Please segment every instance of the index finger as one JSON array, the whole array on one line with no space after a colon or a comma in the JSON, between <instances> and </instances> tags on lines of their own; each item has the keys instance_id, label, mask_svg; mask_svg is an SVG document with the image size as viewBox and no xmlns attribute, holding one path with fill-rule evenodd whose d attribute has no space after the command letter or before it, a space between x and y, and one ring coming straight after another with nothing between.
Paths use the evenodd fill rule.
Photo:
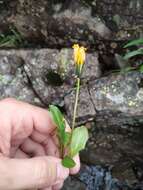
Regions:
<instances>
[{"instance_id":1,"label":"index finger","mask_svg":"<svg viewBox=\"0 0 143 190\"><path fill-rule=\"evenodd\" d=\"M53 130L55 130L56 126L53 120L52 119L51 115L48 110L38 107L34 106L32 106L31 112L33 121L33 125L34 129L42 134L44 134L44 135L52 133Z\"/></svg>"},{"instance_id":2,"label":"index finger","mask_svg":"<svg viewBox=\"0 0 143 190\"><path fill-rule=\"evenodd\" d=\"M15 127L13 128L15 129L17 134L21 129L24 129L27 135L27 132L29 135L29 131L32 130L32 127L39 132L43 134L48 134L52 132L56 127L48 110L35 106L25 102L19 101L15 99L11 98L8 98L1 101L1 112L9 118L11 118L12 122L12 123ZM3 107L5 108L3 112Z\"/></svg>"}]
</instances>

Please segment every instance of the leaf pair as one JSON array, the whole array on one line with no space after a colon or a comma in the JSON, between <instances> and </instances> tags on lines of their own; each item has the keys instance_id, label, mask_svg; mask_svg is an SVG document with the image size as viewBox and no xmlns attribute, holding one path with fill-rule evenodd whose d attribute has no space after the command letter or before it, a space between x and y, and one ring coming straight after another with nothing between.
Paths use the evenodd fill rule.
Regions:
<instances>
[{"instance_id":1,"label":"leaf pair","mask_svg":"<svg viewBox=\"0 0 143 190\"><path fill-rule=\"evenodd\" d=\"M70 168L74 167L75 165L75 163L73 159L72 158L77 155L80 151L84 149L87 141L88 139L88 131L86 127L82 126L77 128L76 128L73 130L70 144L69 149L69 154L65 157L64 158L62 161L63 166Z\"/></svg>"},{"instance_id":2,"label":"leaf pair","mask_svg":"<svg viewBox=\"0 0 143 190\"><path fill-rule=\"evenodd\" d=\"M124 57L125 61L126 60L138 55L143 55L143 48L139 48L139 49L126 53L126 55Z\"/></svg>"},{"instance_id":3,"label":"leaf pair","mask_svg":"<svg viewBox=\"0 0 143 190\"><path fill-rule=\"evenodd\" d=\"M133 40L128 43L123 47L126 48L133 46L142 45L143 43L143 38L138 38L140 39Z\"/></svg>"},{"instance_id":4,"label":"leaf pair","mask_svg":"<svg viewBox=\"0 0 143 190\"><path fill-rule=\"evenodd\" d=\"M126 60L138 55L143 55L143 48L138 48L138 49L131 51L125 54L124 59ZM143 45L143 38L138 38L140 39L133 40L128 43L123 47L125 48L130 48L128 47Z\"/></svg>"},{"instance_id":5,"label":"leaf pair","mask_svg":"<svg viewBox=\"0 0 143 190\"><path fill-rule=\"evenodd\" d=\"M66 151L67 153L66 155L62 155L64 157L62 161L63 166L70 168L74 167L76 163L74 162L73 157L79 153L79 151L83 150L85 147L86 143L88 139L88 132L87 128L83 126L76 128L70 133L65 131L66 126L64 117L63 116L59 109L55 106L51 105L49 108L50 112L52 113L53 119L54 121L57 126L58 135L60 144L62 146L62 150L64 147L64 154L65 154Z\"/></svg>"}]
</instances>

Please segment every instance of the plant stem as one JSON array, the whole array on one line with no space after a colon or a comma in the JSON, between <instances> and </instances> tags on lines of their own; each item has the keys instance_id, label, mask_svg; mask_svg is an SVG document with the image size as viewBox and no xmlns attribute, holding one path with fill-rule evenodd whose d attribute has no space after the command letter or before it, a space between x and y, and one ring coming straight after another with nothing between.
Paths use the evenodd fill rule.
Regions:
<instances>
[{"instance_id":1,"label":"plant stem","mask_svg":"<svg viewBox=\"0 0 143 190\"><path fill-rule=\"evenodd\" d=\"M72 128L72 133L73 131L75 126L75 122L77 110L78 102L79 97L80 85L80 79L78 76L76 83L76 94L75 98L74 111L73 115Z\"/></svg>"},{"instance_id":2,"label":"plant stem","mask_svg":"<svg viewBox=\"0 0 143 190\"><path fill-rule=\"evenodd\" d=\"M60 152L62 160L64 157L64 148L61 142Z\"/></svg>"}]
</instances>

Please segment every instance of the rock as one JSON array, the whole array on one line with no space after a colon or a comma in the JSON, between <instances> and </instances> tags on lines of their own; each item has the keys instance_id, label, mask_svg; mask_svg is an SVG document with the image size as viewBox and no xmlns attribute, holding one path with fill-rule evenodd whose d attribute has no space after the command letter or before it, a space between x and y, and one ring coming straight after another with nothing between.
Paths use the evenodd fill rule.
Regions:
<instances>
[{"instance_id":1,"label":"rock","mask_svg":"<svg viewBox=\"0 0 143 190\"><path fill-rule=\"evenodd\" d=\"M69 93L74 86L75 79L74 70L75 68L73 60L73 54L72 56L73 51L70 49L55 50L53 49L44 49L36 50L10 50L8 51L4 50L0 52L1 58L0 73L4 74L8 73L13 72L13 78L17 71L17 67L20 69L21 75L17 74L22 78L18 80L20 80L20 85L24 85L21 81L23 79L27 81L28 85L31 85L32 90L35 94L40 100L43 104L47 105L50 103L57 104L60 106L64 106L64 96ZM87 53L87 62L84 69L83 76L83 80L82 78L83 83L87 83L89 81L100 77L101 72L98 60L98 55L95 53ZM22 77L24 72L24 78ZM20 87L24 89L23 86ZM90 71L90 76L89 74ZM7 92L8 94L8 89Z\"/></svg>"},{"instance_id":2,"label":"rock","mask_svg":"<svg viewBox=\"0 0 143 190\"><path fill-rule=\"evenodd\" d=\"M132 181L131 185L128 181L119 180L116 178L112 176L112 170L108 167L103 167L96 165L86 166L88 165L82 165L82 167L78 175L71 177L69 177L66 181L62 190L74 189L83 190L98 190L102 189L111 190L122 190L120 189L127 190L142 190L143 186L141 182L137 184Z\"/></svg>"},{"instance_id":3,"label":"rock","mask_svg":"<svg viewBox=\"0 0 143 190\"><path fill-rule=\"evenodd\" d=\"M24 67L25 70L29 79L30 80L35 91L43 102L48 105L50 103L57 104L63 106L64 106L64 96L69 93L74 86L75 79L74 70L75 68L73 60L72 51L71 49L63 49L60 51L52 49L41 49L43 50L28 51L25 61L26 63ZM88 60L85 66L83 74L83 83L87 83L89 81L97 78L101 76L101 72L98 60L98 56L95 52L91 54L87 54L87 60Z\"/></svg>"},{"instance_id":4,"label":"rock","mask_svg":"<svg viewBox=\"0 0 143 190\"><path fill-rule=\"evenodd\" d=\"M46 106L50 103L62 105L63 97L70 92L73 87L75 78L74 72L74 65L72 51L71 49L62 49L61 51L52 49L43 49L39 50L12 50L6 51L4 50L0 52L1 58L0 73L5 74L13 72L13 78L19 67L21 74L21 81L23 77L23 71L25 75L25 79L30 83L32 89L37 96ZM101 72L98 60L98 56L95 52L91 54L87 54L87 63L84 70L83 75L83 84L89 81L100 77ZM88 75L90 71L90 77ZM19 78L19 73L18 76Z\"/></svg>"},{"instance_id":5,"label":"rock","mask_svg":"<svg viewBox=\"0 0 143 190\"><path fill-rule=\"evenodd\" d=\"M31 41L35 41L36 39L41 42L45 42L48 46L53 47L56 45L61 46L68 46L76 42L80 41L88 44L92 43L93 44L96 39L101 37L106 38L110 35L110 30L96 17L92 18L91 13L91 9L84 6L82 2L78 0L79 1L68 1L64 2L60 1L58 3L48 2L44 0L39 1L39 3L35 3L35 1L30 1L24 0L23 2L18 4L17 9L17 14L15 15L14 24L15 26L22 35Z\"/></svg>"},{"instance_id":6,"label":"rock","mask_svg":"<svg viewBox=\"0 0 143 190\"><path fill-rule=\"evenodd\" d=\"M106 78L107 77L97 80L96 82L92 82L89 84L91 97L98 112L103 111L118 112L133 116L137 116L142 115L143 111L142 106L138 106L143 104L142 95L142 90L143 90L140 86L142 82L142 78L143 76L137 72L128 72L127 74L119 75L114 74L110 77Z\"/></svg>"},{"instance_id":7,"label":"rock","mask_svg":"<svg viewBox=\"0 0 143 190\"><path fill-rule=\"evenodd\" d=\"M122 182L117 179L112 177L111 170L107 168L104 168L100 166L84 166L81 171L79 175L79 179L85 183L86 185L86 189L89 190L95 190L102 189L115 190L115 189L119 190L123 188L128 190L130 189L127 183L126 182Z\"/></svg>"},{"instance_id":8,"label":"rock","mask_svg":"<svg viewBox=\"0 0 143 190\"><path fill-rule=\"evenodd\" d=\"M119 0L111 0L113 1L107 0L103 0L99 1L97 0L96 3L97 1L96 5L93 5L95 11L95 9L97 10L97 14L99 14L105 19L106 16L106 22L109 22L109 20L111 24L114 21L121 29L121 27L125 27L125 23L127 28L127 29L135 24L136 25L142 25L142 20L143 16L142 12L143 4L141 0L137 1L129 0L123 0L122 2ZM136 17L132 17L133 14L136 14ZM124 7L124 11L121 10L123 10L122 8ZM93 2L95 2L94 0Z\"/></svg>"},{"instance_id":9,"label":"rock","mask_svg":"<svg viewBox=\"0 0 143 190\"><path fill-rule=\"evenodd\" d=\"M30 87L28 83L27 78L24 74L23 65L24 63L23 58L15 54L15 51L8 51L2 50L4 51L0 51L0 95L1 99L8 97L13 97L19 100L21 100L34 104L38 105L42 105L42 104L38 98Z\"/></svg>"},{"instance_id":10,"label":"rock","mask_svg":"<svg viewBox=\"0 0 143 190\"><path fill-rule=\"evenodd\" d=\"M30 43L39 44L43 46L54 47L67 47L71 46L71 44L79 42L91 48L103 45L103 39L104 41L104 46L107 42L106 48L115 41L122 41L135 38L136 37L142 36L143 31L142 22L143 16L142 9L143 5L141 0L136 1L130 0L119 2L109 0L108 3L104 0L96 0L90 1L86 0L56 1L50 1L42 0L38 1L38 3L33 0L30 1L26 0L16 0L12 1L6 0L8 2L2 1L1 24L1 32L8 30L12 26L18 30L22 37ZM112 48L116 49L120 47L118 44ZM122 11L124 8L124 14Z\"/></svg>"},{"instance_id":11,"label":"rock","mask_svg":"<svg viewBox=\"0 0 143 190\"><path fill-rule=\"evenodd\" d=\"M69 177L65 182L63 187L62 190L74 190L72 189L77 190L86 190L86 185L79 180L73 177Z\"/></svg>"},{"instance_id":12,"label":"rock","mask_svg":"<svg viewBox=\"0 0 143 190\"><path fill-rule=\"evenodd\" d=\"M141 167L142 165L143 153L142 149L143 143L141 133L142 135L142 129L139 130L138 128L134 127L134 131L128 131L124 128L114 125L114 127L108 126L108 122L107 124L106 121L102 120L102 125L98 123L98 120L96 123L92 123L90 131L90 137L85 150L81 152L81 158L82 162L90 164L108 166L112 166L112 169L114 177L116 177L121 180L128 180L128 182L132 182L136 180L136 176L133 169L137 165ZM118 119L117 117L117 121L118 123ZM140 176L143 174L139 175Z\"/></svg>"},{"instance_id":13,"label":"rock","mask_svg":"<svg viewBox=\"0 0 143 190\"><path fill-rule=\"evenodd\" d=\"M93 120L94 116L95 118L96 112L94 108L93 103L92 103L90 95L87 87L84 87L82 91L82 93L80 93L79 98L79 105L77 109L77 117L76 121L79 123L84 123L88 121ZM71 124L73 114L74 106L75 96L75 92L72 92L72 93L66 96L65 96L64 100L66 112L68 117L67 119L70 124ZM70 101L70 105L69 103Z\"/></svg>"},{"instance_id":14,"label":"rock","mask_svg":"<svg viewBox=\"0 0 143 190\"><path fill-rule=\"evenodd\" d=\"M112 126L116 125L117 126L119 121L119 127L124 126L124 128L126 124L129 126L138 126L143 123L142 117L143 111L142 86L142 81L143 75L138 72L129 72L125 74L113 74L107 77L99 78L101 79L93 80L88 82L87 87L88 90L86 90L86 85L81 86L81 90L80 92L83 96L87 97L89 96L91 98L83 98L85 102L84 101L84 105L93 104L92 108L97 112L96 116L96 120L99 121L101 118L104 120L108 121L108 127L111 123ZM67 109L67 114L71 112L72 99L73 94L72 93L65 96L65 105ZM89 110L88 106L85 106L84 112L86 112L82 115L88 115L89 111ZM79 107L82 106L83 103L79 103ZM116 118L118 118L118 122L117 123ZM70 99L67 102L66 99ZM78 115L80 114L79 112Z\"/></svg>"}]
</instances>

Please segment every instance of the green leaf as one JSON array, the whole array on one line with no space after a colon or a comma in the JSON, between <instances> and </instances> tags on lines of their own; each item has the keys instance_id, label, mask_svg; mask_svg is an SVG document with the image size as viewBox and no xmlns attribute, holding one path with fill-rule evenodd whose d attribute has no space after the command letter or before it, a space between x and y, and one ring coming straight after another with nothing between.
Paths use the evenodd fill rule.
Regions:
<instances>
[{"instance_id":1,"label":"green leaf","mask_svg":"<svg viewBox=\"0 0 143 190\"><path fill-rule=\"evenodd\" d=\"M62 165L67 168L73 168L76 164L74 160L68 156L65 156L63 160L62 161Z\"/></svg>"},{"instance_id":2,"label":"green leaf","mask_svg":"<svg viewBox=\"0 0 143 190\"><path fill-rule=\"evenodd\" d=\"M141 65L139 69L142 74L143 72L143 65Z\"/></svg>"},{"instance_id":3,"label":"green leaf","mask_svg":"<svg viewBox=\"0 0 143 190\"><path fill-rule=\"evenodd\" d=\"M117 14L113 16L113 21L118 25L120 25L121 19L121 17Z\"/></svg>"},{"instance_id":4,"label":"green leaf","mask_svg":"<svg viewBox=\"0 0 143 190\"><path fill-rule=\"evenodd\" d=\"M143 38L138 38L140 39L133 40L128 43L123 47L126 48L133 46L142 45L143 43Z\"/></svg>"},{"instance_id":5,"label":"green leaf","mask_svg":"<svg viewBox=\"0 0 143 190\"><path fill-rule=\"evenodd\" d=\"M58 128L58 133L61 143L64 144L65 136L65 120L61 112L58 107L54 106L55 105L50 105L49 107L49 111L52 113L53 119Z\"/></svg>"},{"instance_id":6,"label":"green leaf","mask_svg":"<svg viewBox=\"0 0 143 190\"><path fill-rule=\"evenodd\" d=\"M137 55L143 55L143 49L141 47L140 49L133 51L130 52L125 55L124 58L126 60L133 57Z\"/></svg>"},{"instance_id":7,"label":"green leaf","mask_svg":"<svg viewBox=\"0 0 143 190\"><path fill-rule=\"evenodd\" d=\"M73 157L80 151L85 148L86 143L88 139L88 131L86 127L82 126L80 127L79 127L75 129L74 130L72 134L71 142L70 147L70 156Z\"/></svg>"},{"instance_id":8,"label":"green leaf","mask_svg":"<svg viewBox=\"0 0 143 190\"><path fill-rule=\"evenodd\" d=\"M18 42L22 43L22 35L21 37L20 33L18 33L15 29L11 29L12 32L15 38L15 40L20 41Z\"/></svg>"},{"instance_id":9,"label":"green leaf","mask_svg":"<svg viewBox=\"0 0 143 190\"><path fill-rule=\"evenodd\" d=\"M64 145L65 146L66 146L70 143L71 133L69 132L65 132Z\"/></svg>"}]
</instances>

